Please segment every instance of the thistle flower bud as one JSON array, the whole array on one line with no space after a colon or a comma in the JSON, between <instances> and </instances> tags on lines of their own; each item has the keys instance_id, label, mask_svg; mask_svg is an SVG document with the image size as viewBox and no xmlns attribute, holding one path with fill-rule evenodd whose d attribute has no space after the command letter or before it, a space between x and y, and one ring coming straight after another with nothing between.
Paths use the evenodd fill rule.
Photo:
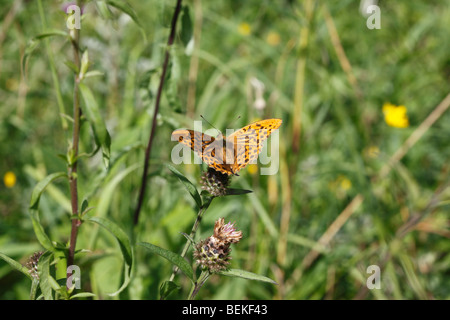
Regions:
<instances>
[{"instance_id":1,"label":"thistle flower bud","mask_svg":"<svg viewBox=\"0 0 450 320\"><path fill-rule=\"evenodd\" d=\"M227 191L230 181L230 177L226 174L217 171L210 167L209 167L207 172L204 173L201 177L201 182L202 186L201 188L216 197L222 196L226 195Z\"/></svg>"},{"instance_id":2,"label":"thistle flower bud","mask_svg":"<svg viewBox=\"0 0 450 320\"><path fill-rule=\"evenodd\" d=\"M34 278L39 279L38 269L38 265L39 259L42 255L44 253L41 251L37 251L39 252L35 252L27 261L25 265L29 270L30 275Z\"/></svg>"},{"instance_id":3,"label":"thistle flower bud","mask_svg":"<svg viewBox=\"0 0 450 320\"><path fill-rule=\"evenodd\" d=\"M235 230L234 224L229 223L225 224L223 218L221 218L215 223L214 234L206 239L201 241L196 244L194 252L194 257L199 265L204 269L208 270L212 273L227 269L231 259L230 255L231 251L230 247L231 243L237 243L242 237L242 232Z\"/></svg>"}]
</instances>

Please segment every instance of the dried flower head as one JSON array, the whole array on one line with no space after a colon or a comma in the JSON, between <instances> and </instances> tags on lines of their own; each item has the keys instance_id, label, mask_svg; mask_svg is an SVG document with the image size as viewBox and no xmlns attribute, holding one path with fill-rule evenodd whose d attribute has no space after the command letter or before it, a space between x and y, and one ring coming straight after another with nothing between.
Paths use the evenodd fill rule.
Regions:
<instances>
[{"instance_id":1,"label":"dried flower head","mask_svg":"<svg viewBox=\"0 0 450 320\"><path fill-rule=\"evenodd\" d=\"M237 243L242 237L242 231L236 231L235 228L234 223L229 222L226 224L224 224L224 218L221 218L215 222L214 233L213 237L214 237L225 243Z\"/></svg>"},{"instance_id":2,"label":"dried flower head","mask_svg":"<svg viewBox=\"0 0 450 320\"><path fill-rule=\"evenodd\" d=\"M39 260L43 253L43 251L37 251L39 252L35 252L28 260L25 265L29 270L29 272L33 278L39 279L38 268L38 264Z\"/></svg>"},{"instance_id":3,"label":"dried flower head","mask_svg":"<svg viewBox=\"0 0 450 320\"><path fill-rule=\"evenodd\" d=\"M204 269L208 270L212 273L227 269L231 259L230 255L231 251L230 247L231 243L237 243L242 237L242 231L236 231L234 224L230 223L225 224L224 219L220 218L215 224L214 230L214 234L206 239L201 241L196 244L194 252L194 257L199 265Z\"/></svg>"},{"instance_id":4,"label":"dried flower head","mask_svg":"<svg viewBox=\"0 0 450 320\"><path fill-rule=\"evenodd\" d=\"M230 176L217 171L210 167L209 167L207 171L201 176L202 189L205 190L212 195L216 197L223 196L227 194L227 189L229 185L230 181Z\"/></svg>"}]
</instances>

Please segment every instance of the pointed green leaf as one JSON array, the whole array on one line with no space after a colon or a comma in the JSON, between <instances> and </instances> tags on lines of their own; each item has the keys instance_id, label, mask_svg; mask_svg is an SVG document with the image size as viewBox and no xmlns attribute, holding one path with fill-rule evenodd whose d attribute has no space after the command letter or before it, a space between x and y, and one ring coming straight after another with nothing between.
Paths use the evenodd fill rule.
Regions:
<instances>
[{"instance_id":1,"label":"pointed green leaf","mask_svg":"<svg viewBox=\"0 0 450 320\"><path fill-rule=\"evenodd\" d=\"M165 281L161 284L160 289L160 299L163 300L172 292L175 290L179 290L181 287L176 284L175 282L171 281Z\"/></svg>"},{"instance_id":2,"label":"pointed green leaf","mask_svg":"<svg viewBox=\"0 0 450 320\"><path fill-rule=\"evenodd\" d=\"M53 300L53 297L52 286L50 282L50 261L53 255L48 252L45 252L40 258L38 264L38 270L40 282L40 288L45 300Z\"/></svg>"},{"instance_id":3,"label":"pointed green leaf","mask_svg":"<svg viewBox=\"0 0 450 320\"><path fill-rule=\"evenodd\" d=\"M118 240L121 251L123 256L125 260L128 265L132 265L132 251L129 237L118 225L111 221L105 218L99 217L91 217L86 220L88 221L95 222L106 229L113 234L116 239Z\"/></svg>"},{"instance_id":4,"label":"pointed green leaf","mask_svg":"<svg viewBox=\"0 0 450 320\"><path fill-rule=\"evenodd\" d=\"M134 9L127 1L121 0L107 0L106 3L111 6L112 6L126 14L131 17L133 21L134 21L139 28L143 37L145 43L147 41L146 36L146 35L139 20L135 10Z\"/></svg>"},{"instance_id":5,"label":"pointed green leaf","mask_svg":"<svg viewBox=\"0 0 450 320\"><path fill-rule=\"evenodd\" d=\"M55 251L55 247L54 247L52 242L45 232L45 231L43 227L40 222L38 211L34 209L30 209L30 216L35 234L40 244L46 249L50 251Z\"/></svg>"},{"instance_id":6,"label":"pointed green leaf","mask_svg":"<svg viewBox=\"0 0 450 320\"><path fill-rule=\"evenodd\" d=\"M115 0L107 0L107 4L112 6L116 8L131 17L135 23L139 26L141 26L136 13L132 6L126 1L120 0L121 1Z\"/></svg>"},{"instance_id":7,"label":"pointed green leaf","mask_svg":"<svg viewBox=\"0 0 450 320\"><path fill-rule=\"evenodd\" d=\"M233 277L238 277L250 280L254 280L259 281L266 282L274 284L278 284L275 281L267 277L260 275L247 271L239 269L229 269L229 270L217 272L217 274Z\"/></svg>"},{"instance_id":8,"label":"pointed green leaf","mask_svg":"<svg viewBox=\"0 0 450 320\"><path fill-rule=\"evenodd\" d=\"M191 242L191 245L195 246L196 243L195 242L191 236L183 232L181 234L188 240Z\"/></svg>"},{"instance_id":9,"label":"pointed green leaf","mask_svg":"<svg viewBox=\"0 0 450 320\"><path fill-rule=\"evenodd\" d=\"M131 280L130 274L132 270L133 256L133 252L131 246L130 240L126 233L118 226L110 220L100 217L91 217L86 221L91 221L96 223L100 225L106 229L113 234L118 241L123 256L125 261L124 272L124 281L122 285L118 290L114 292L109 294L109 296L116 296L121 292L127 287Z\"/></svg>"},{"instance_id":10,"label":"pointed green leaf","mask_svg":"<svg viewBox=\"0 0 450 320\"><path fill-rule=\"evenodd\" d=\"M191 266L184 258L179 255L175 253L157 246L149 243L141 242L136 244L139 245L149 250L153 253L157 254L171 262L173 264L179 267L179 269L184 272L186 276L193 281L194 281L193 274L193 270Z\"/></svg>"},{"instance_id":11,"label":"pointed green leaf","mask_svg":"<svg viewBox=\"0 0 450 320\"><path fill-rule=\"evenodd\" d=\"M97 296L93 293L87 292L80 292L82 293L78 293L74 295L69 298L70 300L78 298L84 298L93 297Z\"/></svg>"},{"instance_id":12,"label":"pointed green leaf","mask_svg":"<svg viewBox=\"0 0 450 320\"><path fill-rule=\"evenodd\" d=\"M0 252L0 259L4 260L6 262L12 267L18 271L19 271L26 275L29 279L33 280L33 278L30 274L28 268L27 268L18 262L4 254Z\"/></svg>"},{"instance_id":13,"label":"pointed green leaf","mask_svg":"<svg viewBox=\"0 0 450 320\"><path fill-rule=\"evenodd\" d=\"M184 46L188 46L187 45L192 38L193 36L193 25L192 20L190 16L189 10L189 6L184 4L183 9L183 14L181 20L181 31L180 36L182 43L183 41Z\"/></svg>"},{"instance_id":14,"label":"pointed green leaf","mask_svg":"<svg viewBox=\"0 0 450 320\"><path fill-rule=\"evenodd\" d=\"M30 203L30 208L35 209L37 209L40 197L42 193L49 184L54 180L60 177L67 177L67 174L64 172L58 172L49 175L42 180L37 184L33 190Z\"/></svg>"},{"instance_id":15,"label":"pointed green leaf","mask_svg":"<svg viewBox=\"0 0 450 320\"><path fill-rule=\"evenodd\" d=\"M178 178L183 184L191 195L192 197L195 201L199 209L202 205L201 197L193 183L188 180L185 176L171 165L166 163L166 167L175 174Z\"/></svg>"},{"instance_id":16,"label":"pointed green leaf","mask_svg":"<svg viewBox=\"0 0 450 320\"><path fill-rule=\"evenodd\" d=\"M83 83L79 83L79 86L81 94L85 103L82 106L83 113L87 118L94 132L95 139L102 149L103 156L103 160L106 167L110 166L109 165L110 151L110 147L111 143L110 136L108 132L103 118L101 114L97 103L91 90Z\"/></svg>"},{"instance_id":17,"label":"pointed green leaf","mask_svg":"<svg viewBox=\"0 0 450 320\"><path fill-rule=\"evenodd\" d=\"M60 36L67 37L69 40L69 36L67 32L57 29L51 29L53 30L48 30L34 37L35 40L40 40L48 37L55 36Z\"/></svg>"},{"instance_id":18,"label":"pointed green leaf","mask_svg":"<svg viewBox=\"0 0 450 320\"><path fill-rule=\"evenodd\" d=\"M226 194L226 196L231 195L240 195L249 193L253 192L252 190L238 189L228 188Z\"/></svg>"},{"instance_id":19,"label":"pointed green leaf","mask_svg":"<svg viewBox=\"0 0 450 320\"><path fill-rule=\"evenodd\" d=\"M30 292L30 300L34 300L36 299L36 295L39 284L39 280L37 278L33 278L31 287Z\"/></svg>"}]
</instances>

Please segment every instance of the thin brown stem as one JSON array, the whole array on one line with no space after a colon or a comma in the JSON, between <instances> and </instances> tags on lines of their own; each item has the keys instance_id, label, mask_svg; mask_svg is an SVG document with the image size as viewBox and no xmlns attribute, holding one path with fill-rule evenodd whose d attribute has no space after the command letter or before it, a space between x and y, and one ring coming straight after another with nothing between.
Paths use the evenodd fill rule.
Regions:
<instances>
[{"instance_id":1,"label":"thin brown stem","mask_svg":"<svg viewBox=\"0 0 450 320\"><path fill-rule=\"evenodd\" d=\"M137 206L134 213L134 225L137 225L139 218L140 211L142 206L147 184L147 179L149 163L152 147L153 142L156 130L157 122L157 117L160 105L160 101L166 73L168 65L169 59L169 53L170 47L173 43L175 37L176 25L181 8L181 4L182 0L178 0L177 3L172 20L171 31L169 37L164 60L162 72L156 98L155 107L153 118L151 131L145 154L144 166L141 186L140 189Z\"/></svg>"},{"instance_id":2,"label":"thin brown stem","mask_svg":"<svg viewBox=\"0 0 450 320\"><path fill-rule=\"evenodd\" d=\"M78 199L77 176L77 159L79 148L80 120L81 111L80 106L79 79L77 72L74 76L73 112L73 121L72 148L72 154L71 159L76 159L69 166L68 171L71 202L72 213L73 217L78 215ZM67 264L69 266L74 264L74 257L79 226L81 225L81 220L75 217L72 221L68 259ZM80 65L79 38L79 29L71 29L73 56L74 54L74 62L78 70L80 69ZM79 0L76 5L80 5ZM70 274L66 275L70 277Z\"/></svg>"}]
</instances>

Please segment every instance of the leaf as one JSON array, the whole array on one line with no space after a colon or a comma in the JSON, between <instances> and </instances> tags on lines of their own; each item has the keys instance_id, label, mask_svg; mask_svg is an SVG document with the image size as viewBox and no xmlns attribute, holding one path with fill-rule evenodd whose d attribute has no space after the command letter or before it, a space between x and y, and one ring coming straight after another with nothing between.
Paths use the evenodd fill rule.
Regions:
<instances>
[{"instance_id":1,"label":"leaf","mask_svg":"<svg viewBox=\"0 0 450 320\"><path fill-rule=\"evenodd\" d=\"M186 239L190 241L193 246L195 246L196 243L195 242L190 235L187 234L183 232L181 233L184 237L185 236Z\"/></svg>"},{"instance_id":2,"label":"leaf","mask_svg":"<svg viewBox=\"0 0 450 320\"><path fill-rule=\"evenodd\" d=\"M171 251L164 249L152 244L143 242L140 242L136 244L144 247L149 250L153 253L157 254L171 262L173 264L179 267L179 268L187 277L193 281L194 281L193 274L193 269L185 259L179 255Z\"/></svg>"},{"instance_id":3,"label":"leaf","mask_svg":"<svg viewBox=\"0 0 450 320\"><path fill-rule=\"evenodd\" d=\"M107 0L107 4L116 8L131 17L131 18L136 24L139 28L143 37L145 43L147 41L145 32L137 16L136 12L132 6L126 1L120 0Z\"/></svg>"},{"instance_id":4,"label":"leaf","mask_svg":"<svg viewBox=\"0 0 450 320\"><path fill-rule=\"evenodd\" d=\"M30 203L30 208L33 209L37 209L39 202L40 197L42 193L49 184L54 180L60 177L68 177L66 173L64 172L58 172L49 175L42 180L37 184L33 190Z\"/></svg>"},{"instance_id":5,"label":"leaf","mask_svg":"<svg viewBox=\"0 0 450 320\"><path fill-rule=\"evenodd\" d=\"M108 168L109 164L111 139L102 116L97 103L93 95L91 90L84 83L79 83L79 86L81 94L85 103L82 106L83 114L85 114L94 132L95 139L102 149L104 165Z\"/></svg>"},{"instance_id":6,"label":"leaf","mask_svg":"<svg viewBox=\"0 0 450 320\"><path fill-rule=\"evenodd\" d=\"M38 212L36 209L31 209L30 212L30 216L35 234L40 244L46 249L50 251L55 251L55 247L54 247L52 242L45 232L43 227L40 222Z\"/></svg>"},{"instance_id":7,"label":"leaf","mask_svg":"<svg viewBox=\"0 0 450 320\"><path fill-rule=\"evenodd\" d=\"M118 226L114 223L107 219L100 217L91 217L86 221L91 221L96 223L100 225L112 233L119 243L120 248L125 261L124 272L124 280L122 286L116 291L107 295L111 296L116 296L121 292L127 287L131 280L130 276L132 269L133 258L133 254L129 238L125 232Z\"/></svg>"},{"instance_id":8,"label":"leaf","mask_svg":"<svg viewBox=\"0 0 450 320\"><path fill-rule=\"evenodd\" d=\"M199 209L200 208L202 207L202 203L200 195L197 190L197 189L192 182L191 182L181 173L171 165L166 163L166 167L173 172L184 185L195 201Z\"/></svg>"},{"instance_id":9,"label":"leaf","mask_svg":"<svg viewBox=\"0 0 450 320\"><path fill-rule=\"evenodd\" d=\"M180 37L185 47L186 47L193 36L193 25L192 20L190 16L189 10L189 6L184 4L183 9L183 14L181 20L181 30Z\"/></svg>"},{"instance_id":10,"label":"leaf","mask_svg":"<svg viewBox=\"0 0 450 320\"><path fill-rule=\"evenodd\" d=\"M102 218L106 217L109 208L112 202L113 195L116 188L126 176L135 170L141 165L136 164L129 167L115 175L113 179L111 179L108 183L103 189L99 197L100 199L96 207L96 216ZM95 242L97 237L98 229L94 229L91 234L89 245L91 248L95 246Z\"/></svg>"},{"instance_id":11,"label":"leaf","mask_svg":"<svg viewBox=\"0 0 450 320\"><path fill-rule=\"evenodd\" d=\"M6 262L12 267L18 271L19 271L26 275L29 279L33 280L33 278L29 272L28 268L24 266L18 262L6 255L0 252L0 258L4 260Z\"/></svg>"},{"instance_id":12,"label":"leaf","mask_svg":"<svg viewBox=\"0 0 450 320\"><path fill-rule=\"evenodd\" d=\"M161 284L160 289L160 299L163 300L172 292L175 290L179 290L181 287L176 284L175 282L171 281L165 281Z\"/></svg>"},{"instance_id":13,"label":"leaf","mask_svg":"<svg viewBox=\"0 0 450 320\"><path fill-rule=\"evenodd\" d=\"M260 275L247 271L239 269L228 269L230 270L216 272L218 273L216 274L233 277L238 277L250 280L254 280L259 281L266 282L274 284L278 284L275 281L267 277Z\"/></svg>"},{"instance_id":14,"label":"leaf","mask_svg":"<svg viewBox=\"0 0 450 320\"><path fill-rule=\"evenodd\" d=\"M132 251L129 237L118 225L109 220L105 218L99 217L91 217L86 220L88 221L95 222L106 229L118 240L121 251L123 256L125 260L128 265L132 265Z\"/></svg>"},{"instance_id":15,"label":"leaf","mask_svg":"<svg viewBox=\"0 0 450 320\"><path fill-rule=\"evenodd\" d=\"M50 276L50 261L53 255L48 252L45 252L40 258L38 264L38 270L40 282L40 288L45 300L53 300L52 287L52 286L49 280Z\"/></svg>"},{"instance_id":16,"label":"leaf","mask_svg":"<svg viewBox=\"0 0 450 320\"><path fill-rule=\"evenodd\" d=\"M36 299L36 295L39 284L39 280L37 278L33 278L32 281L32 283L30 291L30 300L34 300Z\"/></svg>"},{"instance_id":17,"label":"leaf","mask_svg":"<svg viewBox=\"0 0 450 320\"><path fill-rule=\"evenodd\" d=\"M52 36L61 36L65 37L69 40L69 35L67 32L57 29L51 29L39 34L31 39L28 43L25 49L24 54L22 58L22 65L21 63L22 70L22 74L24 74L28 60L31 55L37 47L41 39L42 40Z\"/></svg>"},{"instance_id":18,"label":"leaf","mask_svg":"<svg viewBox=\"0 0 450 320\"><path fill-rule=\"evenodd\" d=\"M87 292L80 292L82 293L78 293L74 295L69 298L71 300L77 298L96 297L94 296L97 296L93 293Z\"/></svg>"},{"instance_id":19,"label":"leaf","mask_svg":"<svg viewBox=\"0 0 450 320\"><path fill-rule=\"evenodd\" d=\"M240 195L250 193L254 192L252 190L238 189L228 188L226 192L226 196L231 195Z\"/></svg>"},{"instance_id":20,"label":"leaf","mask_svg":"<svg viewBox=\"0 0 450 320\"><path fill-rule=\"evenodd\" d=\"M67 38L68 39L69 39L69 35L67 32L57 29L50 29L52 30L48 30L34 37L33 39L38 40L53 36L62 36Z\"/></svg>"},{"instance_id":21,"label":"leaf","mask_svg":"<svg viewBox=\"0 0 450 320\"><path fill-rule=\"evenodd\" d=\"M112 6L118 9L132 18L135 23L139 26L141 26L136 13L132 6L126 1L120 0L121 1L115 0L107 0L107 4Z\"/></svg>"}]
</instances>

